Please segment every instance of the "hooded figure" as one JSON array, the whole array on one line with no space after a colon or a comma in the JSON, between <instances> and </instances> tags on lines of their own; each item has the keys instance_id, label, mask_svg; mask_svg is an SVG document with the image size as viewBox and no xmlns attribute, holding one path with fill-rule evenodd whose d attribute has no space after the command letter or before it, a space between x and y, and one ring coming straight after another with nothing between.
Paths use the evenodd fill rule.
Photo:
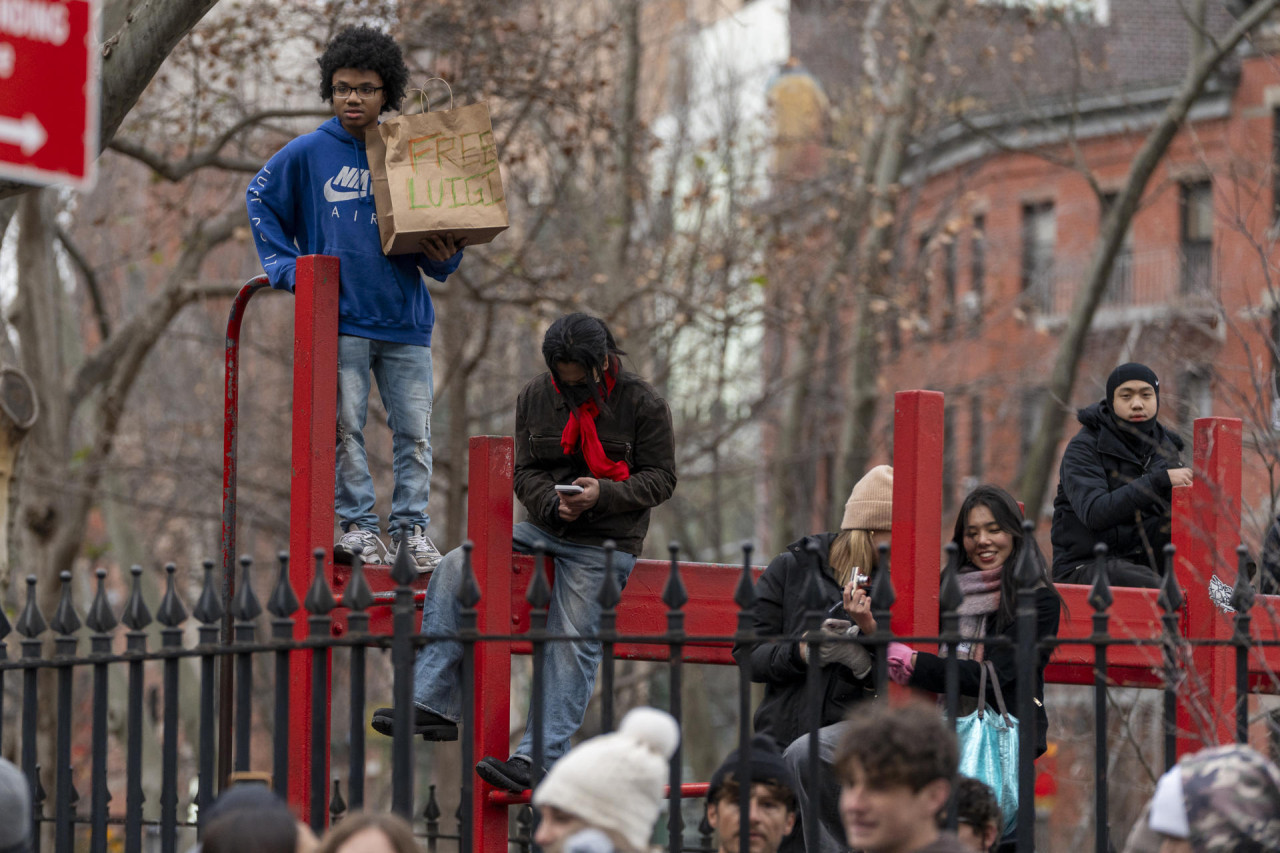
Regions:
<instances>
[{"instance_id":1,"label":"hooded figure","mask_svg":"<svg viewBox=\"0 0 1280 853\"><path fill-rule=\"evenodd\" d=\"M1067 446L1062 459L1051 532L1054 581L1085 584L1093 582L1095 544L1106 544L1112 585L1157 588L1163 573L1163 550L1171 538L1171 487L1191 484L1191 470L1182 466L1183 440L1157 422L1160 383L1155 373L1143 364L1129 363L1116 368L1107 380L1107 398L1076 413L1082 428Z\"/></svg>"}]
</instances>

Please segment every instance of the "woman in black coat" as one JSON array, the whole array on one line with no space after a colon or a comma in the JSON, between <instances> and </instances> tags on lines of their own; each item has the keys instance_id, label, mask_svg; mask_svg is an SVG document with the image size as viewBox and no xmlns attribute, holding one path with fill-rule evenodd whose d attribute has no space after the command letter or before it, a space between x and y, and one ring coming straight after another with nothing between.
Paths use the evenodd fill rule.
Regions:
<instances>
[{"instance_id":1,"label":"woman in black coat","mask_svg":"<svg viewBox=\"0 0 1280 853\"><path fill-rule=\"evenodd\" d=\"M806 702L806 685L809 666L818 664L821 693L819 744L822 788L818 793L821 836L815 844L804 845L797 829L784 849L829 853L846 849L838 811L838 783L830 767L848 709L872 691L871 656L861 645L845 642L809 644L801 640L809 605L806 596L811 578L819 587L822 610L848 616L849 620L825 623L825 631L859 635L875 631L866 585L877 558L878 545L889 541L892 507L892 467L884 465L874 468L856 484L846 505L840 533L812 534L792 543L771 562L755 586L754 631L759 640L734 644L734 659L746 666L753 681L765 683L765 695L753 718L756 732L767 734L784 747L784 757L797 783L798 827L813 798L807 734L810 716Z\"/></svg>"},{"instance_id":2,"label":"woman in black coat","mask_svg":"<svg viewBox=\"0 0 1280 853\"><path fill-rule=\"evenodd\" d=\"M1116 368L1107 380L1105 399L1076 413L1083 428L1069 443L1062 458L1051 532L1054 578L1057 582L1087 584L1094 580L1094 545L1101 542L1108 547L1109 580L1114 586L1158 588L1163 572L1163 551L1171 537L1171 488L1192 484L1191 470L1181 465L1182 439L1158 423L1159 379L1146 365L1131 363Z\"/></svg>"},{"instance_id":3,"label":"woman in black coat","mask_svg":"<svg viewBox=\"0 0 1280 853\"><path fill-rule=\"evenodd\" d=\"M1062 601L1050 578L1046 561L1034 539L1026 536L1022 528L1023 515L1016 501L1002 488L984 484L971 491L962 504L955 523L953 539L962 557L958 578L965 597L959 609L962 640L957 649L962 715L975 709L983 661L990 661L1011 714L1016 715L1017 670L1015 646L1010 643L988 643L983 641L998 637L1014 640L1017 591L1016 568L1024 558L1031 560L1037 575L1035 590L1036 625L1035 638L1038 644L1057 636ZM944 657L914 650L905 644L893 642L888 651L890 677L897 683L938 693L946 691ZM1035 758L1047 749L1047 716L1044 705L1044 672L1053 649L1039 645L1034 688L1035 712ZM995 703L995 689L988 687L987 702Z\"/></svg>"}]
</instances>

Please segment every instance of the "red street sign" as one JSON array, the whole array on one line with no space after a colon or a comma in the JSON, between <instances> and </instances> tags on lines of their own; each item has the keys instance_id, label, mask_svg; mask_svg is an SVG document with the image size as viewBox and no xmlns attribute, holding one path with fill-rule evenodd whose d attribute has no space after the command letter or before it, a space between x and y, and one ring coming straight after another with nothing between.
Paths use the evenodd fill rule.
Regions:
<instances>
[{"instance_id":1,"label":"red street sign","mask_svg":"<svg viewBox=\"0 0 1280 853\"><path fill-rule=\"evenodd\" d=\"M91 187L98 144L98 49L95 30L97 0L0 0L0 176L32 183L64 183L84 190Z\"/></svg>"}]
</instances>

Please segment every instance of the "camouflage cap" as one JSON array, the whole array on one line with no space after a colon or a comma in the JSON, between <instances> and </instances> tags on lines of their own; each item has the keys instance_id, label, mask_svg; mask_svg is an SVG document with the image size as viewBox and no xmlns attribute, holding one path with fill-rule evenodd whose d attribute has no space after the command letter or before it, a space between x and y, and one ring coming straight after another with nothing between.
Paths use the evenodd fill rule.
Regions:
<instances>
[{"instance_id":1,"label":"camouflage cap","mask_svg":"<svg viewBox=\"0 0 1280 853\"><path fill-rule=\"evenodd\" d=\"M1185 757L1181 763L1184 800L1190 831L1190 844L1196 853L1258 853L1280 850L1280 768L1248 746L1230 745L1203 750Z\"/></svg>"}]
</instances>

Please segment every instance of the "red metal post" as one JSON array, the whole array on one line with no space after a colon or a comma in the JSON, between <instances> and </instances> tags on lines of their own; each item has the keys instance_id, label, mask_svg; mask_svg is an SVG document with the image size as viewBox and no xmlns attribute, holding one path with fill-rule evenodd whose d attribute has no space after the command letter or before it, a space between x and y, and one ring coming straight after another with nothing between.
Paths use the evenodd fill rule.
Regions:
<instances>
[{"instance_id":1,"label":"red metal post","mask_svg":"<svg viewBox=\"0 0 1280 853\"><path fill-rule=\"evenodd\" d=\"M236 546L237 490L239 347L242 322L248 303L255 293L269 285L264 274L246 282L236 296L228 319L224 353L224 431L221 542L222 598L224 611L221 642L227 644L231 642L232 621L230 603L234 594ZM217 777L217 788L222 788L232 768L232 706L234 685L230 666L223 665L219 674L220 696Z\"/></svg>"},{"instance_id":2,"label":"red metal post","mask_svg":"<svg viewBox=\"0 0 1280 853\"><path fill-rule=\"evenodd\" d=\"M1195 420L1193 461L1194 483L1188 490L1175 490L1173 540L1176 547L1175 573L1186 597L1183 629L1188 638L1226 640L1232 636L1232 620L1209 599L1209 584L1214 575L1230 587L1236 580L1235 548L1239 544L1242 447L1242 427L1240 419L1215 417ZM1180 691L1177 718L1179 755L1208 746L1233 742L1235 701L1234 652L1230 646L1196 646L1191 652L1192 666Z\"/></svg>"},{"instance_id":3,"label":"red metal post","mask_svg":"<svg viewBox=\"0 0 1280 853\"><path fill-rule=\"evenodd\" d=\"M893 523L891 549L892 580L896 594L892 630L900 636L936 635L939 622L939 581L941 564L943 424L944 394L931 391L899 391L894 396L893 501ZM922 650L933 650L931 644L918 644Z\"/></svg>"},{"instance_id":4,"label":"red metal post","mask_svg":"<svg viewBox=\"0 0 1280 853\"><path fill-rule=\"evenodd\" d=\"M298 258L295 292L293 414L290 514L290 580L301 599L313 578L313 549L322 547L329 555L325 562L325 574L332 583L332 556L334 507L339 266L337 258L315 255ZM311 655L294 653L290 663L290 702L298 712L291 714L289 733L289 800L303 822L310 822L309 783L311 772L310 747L314 737L329 738L328 707L324 709L321 732L313 732L308 707L311 694ZM294 638L304 638L308 631L307 619L297 619L294 625ZM327 807L321 819L327 820Z\"/></svg>"},{"instance_id":5,"label":"red metal post","mask_svg":"<svg viewBox=\"0 0 1280 853\"><path fill-rule=\"evenodd\" d=\"M478 629L481 634L509 634L516 618L511 586L512 556L514 442L511 437L484 436L470 438L468 481L468 537L473 541L473 566L482 595L478 608ZM473 738L475 760L488 756L507 757L509 748L511 653L510 643L492 641L477 644L475 654L474 726L465 736ZM508 806L488 800L490 786L475 779L472 801L472 843L476 851L499 851L508 848Z\"/></svg>"}]
</instances>

